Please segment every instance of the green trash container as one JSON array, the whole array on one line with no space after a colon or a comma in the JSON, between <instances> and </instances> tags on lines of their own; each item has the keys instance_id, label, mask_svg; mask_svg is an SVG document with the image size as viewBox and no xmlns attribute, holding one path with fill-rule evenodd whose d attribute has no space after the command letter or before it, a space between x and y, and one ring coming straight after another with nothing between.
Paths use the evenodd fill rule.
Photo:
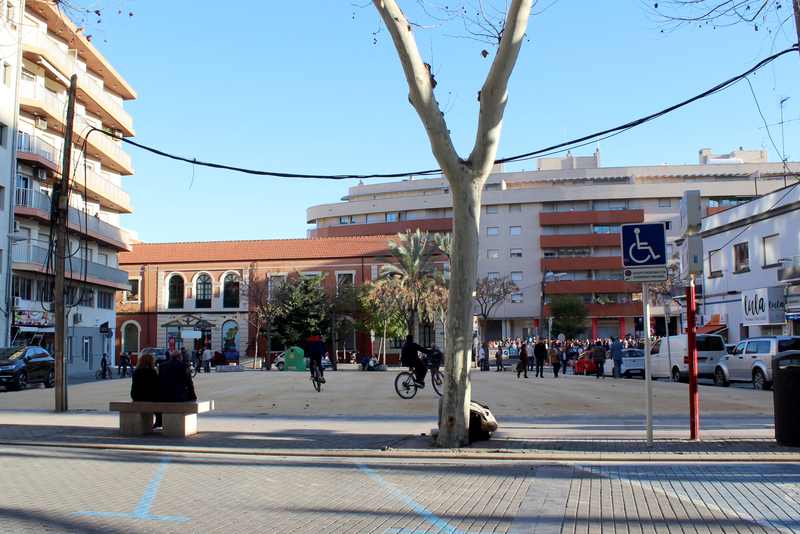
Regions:
<instances>
[{"instance_id":1,"label":"green trash container","mask_svg":"<svg viewBox=\"0 0 800 534\"><path fill-rule=\"evenodd\" d=\"M800 447L800 412L798 408L800 404L800 351L792 351L784 355L773 358L773 387L775 434L778 444L786 446Z\"/></svg>"},{"instance_id":2,"label":"green trash container","mask_svg":"<svg viewBox=\"0 0 800 534\"><path fill-rule=\"evenodd\" d=\"M295 371L306 371L306 361L303 349L297 346L293 346L285 351L285 365L284 369Z\"/></svg>"}]
</instances>

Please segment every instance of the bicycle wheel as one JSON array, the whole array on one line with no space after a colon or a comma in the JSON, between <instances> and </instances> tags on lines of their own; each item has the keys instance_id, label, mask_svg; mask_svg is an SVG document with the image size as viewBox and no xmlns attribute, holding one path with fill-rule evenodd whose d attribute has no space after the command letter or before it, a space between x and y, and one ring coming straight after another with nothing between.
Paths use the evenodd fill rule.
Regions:
<instances>
[{"instance_id":1,"label":"bicycle wheel","mask_svg":"<svg viewBox=\"0 0 800 534\"><path fill-rule=\"evenodd\" d=\"M398 374L395 380L395 388L398 395L404 399L411 399L417 394L417 388L414 379L414 375L409 372L405 371Z\"/></svg>"},{"instance_id":2,"label":"bicycle wheel","mask_svg":"<svg viewBox=\"0 0 800 534\"><path fill-rule=\"evenodd\" d=\"M434 390L438 396L442 397L443 381L443 376L441 372L437 370L433 370L431 373L431 382Z\"/></svg>"},{"instance_id":3,"label":"bicycle wheel","mask_svg":"<svg viewBox=\"0 0 800 534\"><path fill-rule=\"evenodd\" d=\"M189 367L190 371L189 371L192 378L196 377L198 371L196 366L194 365L190 365Z\"/></svg>"}]
</instances>

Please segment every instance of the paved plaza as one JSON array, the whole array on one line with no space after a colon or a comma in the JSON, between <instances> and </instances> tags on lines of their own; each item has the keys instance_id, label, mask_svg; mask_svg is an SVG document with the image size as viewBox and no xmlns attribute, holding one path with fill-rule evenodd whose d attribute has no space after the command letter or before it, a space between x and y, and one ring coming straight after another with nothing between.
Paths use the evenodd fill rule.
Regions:
<instances>
[{"instance_id":1,"label":"paved plaza","mask_svg":"<svg viewBox=\"0 0 800 534\"><path fill-rule=\"evenodd\" d=\"M127 398L130 379L80 383L70 388L70 414L53 414L51 389L0 393L0 472L7 490L0 506L0 532L306 532L443 533L742 532L800 532L800 450L776 446L772 436L772 393L743 388L701 387L703 442L687 441L687 385L656 382L656 442L650 447L643 441L643 381L569 376L526 381L508 373L473 373L473 395L493 408L501 425L493 440L453 452L430 447L430 433L438 400L428 388L411 400L401 400L393 391L394 372L370 373L347 370L329 373L323 392L315 393L305 374L250 371L197 376L198 396L217 401L217 412L200 416L200 434L184 440L161 436L125 437L118 435L116 415L108 412L108 401Z\"/></svg>"}]
</instances>

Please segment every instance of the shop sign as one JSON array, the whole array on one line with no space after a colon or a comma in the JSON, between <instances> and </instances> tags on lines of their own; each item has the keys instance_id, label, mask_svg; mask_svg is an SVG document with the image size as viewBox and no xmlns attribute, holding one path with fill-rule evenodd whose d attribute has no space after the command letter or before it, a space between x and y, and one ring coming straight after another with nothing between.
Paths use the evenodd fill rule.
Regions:
<instances>
[{"instance_id":1,"label":"shop sign","mask_svg":"<svg viewBox=\"0 0 800 534\"><path fill-rule=\"evenodd\" d=\"M29 326L42 327L53 326L54 324L51 314L46 311L14 310L13 323L16 326Z\"/></svg>"},{"instance_id":2,"label":"shop sign","mask_svg":"<svg viewBox=\"0 0 800 534\"><path fill-rule=\"evenodd\" d=\"M747 326L777 324L781 324L785 323L785 292L782 286L742 291L741 301L744 319L742 324Z\"/></svg>"}]
</instances>

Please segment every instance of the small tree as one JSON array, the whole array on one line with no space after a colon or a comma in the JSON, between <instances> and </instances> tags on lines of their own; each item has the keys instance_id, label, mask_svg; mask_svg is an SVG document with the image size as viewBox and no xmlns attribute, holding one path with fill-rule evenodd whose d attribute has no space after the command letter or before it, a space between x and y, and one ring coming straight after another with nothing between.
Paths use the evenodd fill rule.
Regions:
<instances>
[{"instance_id":1,"label":"small tree","mask_svg":"<svg viewBox=\"0 0 800 534\"><path fill-rule=\"evenodd\" d=\"M504 302L512 293L518 291L517 285L507 277L503 277L493 278L485 277L477 281L474 299L476 306L477 315L479 316L479 344L484 340L486 324L491 315L493 310L500 304Z\"/></svg>"},{"instance_id":2,"label":"small tree","mask_svg":"<svg viewBox=\"0 0 800 534\"><path fill-rule=\"evenodd\" d=\"M587 310L582 300L577 296L555 296L549 304L550 315L553 319L553 333L563 333L566 338L575 338L584 331L584 323L587 317Z\"/></svg>"},{"instance_id":3,"label":"small tree","mask_svg":"<svg viewBox=\"0 0 800 534\"><path fill-rule=\"evenodd\" d=\"M280 312L276 317L275 324L276 336L285 346L299 344L313 334L329 330L331 308L330 299L322 285L324 275L316 276L303 276L297 274L288 278L275 292L275 300L281 303Z\"/></svg>"},{"instance_id":4,"label":"small tree","mask_svg":"<svg viewBox=\"0 0 800 534\"><path fill-rule=\"evenodd\" d=\"M262 329L266 329L266 357L268 362L271 350L271 323L281 314L281 301L270 297L269 281L266 275L260 277L255 264L251 264L248 274L248 278L242 285L241 291L247 294L249 304L248 323L255 328L254 342L253 367L256 368L259 357L259 341L262 334Z\"/></svg>"},{"instance_id":5,"label":"small tree","mask_svg":"<svg viewBox=\"0 0 800 534\"><path fill-rule=\"evenodd\" d=\"M386 344L387 338L401 338L407 333L406 319L403 313L403 290L398 280L393 278L388 278L365 284L362 288L359 298L361 320L360 325L363 329L381 333L381 339L381 361L385 364Z\"/></svg>"},{"instance_id":6,"label":"small tree","mask_svg":"<svg viewBox=\"0 0 800 534\"><path fill-rule=\"evenodd\" d=\"M335 292L331 299L331 316L333 355L331 359L331 364L334 370L337 370L338 341L346 335L350 335L354 332L356 323L355 320L359 310L359 298L358 291L351 281L337 281Z\"/></svg>"}]
</instances>

